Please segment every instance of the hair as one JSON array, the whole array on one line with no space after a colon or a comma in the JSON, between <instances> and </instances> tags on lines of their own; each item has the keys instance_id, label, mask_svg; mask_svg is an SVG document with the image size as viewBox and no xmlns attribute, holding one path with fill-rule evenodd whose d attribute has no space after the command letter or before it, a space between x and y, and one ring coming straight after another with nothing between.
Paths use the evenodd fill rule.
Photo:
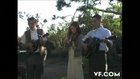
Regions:
<instances>
[{"instance_id":1,"label":"hair","mask_svg":"<svg viewBox=\"0 0 140 79\"><path fill-rule=\"evenodd\" d=\"M97 18L95 19L101 20L102 18L102 16L98 14L96 14L91 18Z\"/></svg>"},{"instance_id":2,"label":"hair","mask_svg":"<svg viewBox=\"0 0 140 79\"><path fill-rule=\"evenodd\" d=\"M28 22L34 20L36 24L37 22L37 20L33 17L31 17L27 19Z\"/></svg>"},{"instance_id":3,"label":"hair","mask_svg":"<svg viewBox=\"0 0 140 79\"><path fill-rule=\"evenodd\" d=\"M69 27L68 34L68 39L70 37L72 33L70 27L73 26L76 28L76 32L79 34L77 35L81 34L81 28L79 27L79 23L77 22L72 22Z\"/></svg>"}]
</instances>

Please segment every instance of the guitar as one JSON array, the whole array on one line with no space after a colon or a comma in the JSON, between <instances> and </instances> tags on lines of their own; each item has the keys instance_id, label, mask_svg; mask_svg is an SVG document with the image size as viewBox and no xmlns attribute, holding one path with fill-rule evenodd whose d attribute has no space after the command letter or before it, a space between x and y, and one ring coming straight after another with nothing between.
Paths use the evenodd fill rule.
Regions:
<instances>
[{"instance_id":1,"label":"guitar","mask_svg":"<svg viewBox=\"0 0 140 79\"><path fill-rule=\"evenodd\" d=\"M84 50L85 57L87 58L87 59L91 57L92 53L98 52L100 44L103 40L104 39L100 39L96 37L92 38L90 37L88 38L83 42L89 45L87 46L88 48L88 50ZM117 39L117 36L112 36L105 38L106 39L113 40Z\"/></svg>"},{"instance_id":2,"label":"guitar","mask_svg":"<svg viewBox=\"0 0 140 79\"><path fill-rule=\"evenodd\" d=\"M32 48L29 48L29 52L31 53L35 52L38 48L41 48L40 40L39 39L37 40L31 40L32 45L33 44ZM46 37L48 35L46 34L42 35L38 35L39 38L44 37Z\"/></svg>"}]
</instances>

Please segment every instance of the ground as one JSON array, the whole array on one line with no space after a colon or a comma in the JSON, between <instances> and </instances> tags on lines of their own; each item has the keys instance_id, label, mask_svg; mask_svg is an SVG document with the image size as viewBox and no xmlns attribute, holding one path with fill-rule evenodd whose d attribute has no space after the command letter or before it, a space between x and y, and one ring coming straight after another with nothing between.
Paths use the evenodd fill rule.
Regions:
<instances>
[{"instance_id":1,"label":"ground","mask_svg":"<svg viewBox=\"0 0 140 79\"><path fill-rule=\"evenodd\" d=\"M67 68L67 58L61 58L55 57L57 58L49 58L46 60L46 64L44 70L44 76L43 74L44 79L54 79L64 77L66 76Z\"/></svg>"},{"instance_id":2,"label":"ground","mask_svg":"<svg viewBox=\"0 0 140 79\"><path fill-rule=\"evenodd\" d=\"M67 67L68 59L67 54L60 54L58 55L54 55L47 58L46 61L44 70L43 79L66 79L67 71ZM84 72L86 75L87 72L85 71L89 70L85 68ZM121 79L119 78L108 78L111 79ZM87 64L87 62L85 59L85 64ZM22 78L17 78L20 79Z\"/></svg>"}]
</instances>

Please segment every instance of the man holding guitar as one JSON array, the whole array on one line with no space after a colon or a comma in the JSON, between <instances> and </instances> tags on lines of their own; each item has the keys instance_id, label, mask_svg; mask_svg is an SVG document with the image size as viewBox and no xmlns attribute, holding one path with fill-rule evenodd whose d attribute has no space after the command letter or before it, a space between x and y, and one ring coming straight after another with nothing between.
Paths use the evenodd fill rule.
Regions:
<instances>
[{"instance_id":1,"label":"man holding guitar","mask_svg":"<svg viewBox=\"0 0 140 79\"><path fill-rule=\"evenodd\" d=\"M21 38L22 47L25 48L26 48L27 54L26 68L27 70L27 79L34 79L35 76L35 79L41 79L43 72L43 64L45 53L45 48L44 50L45 44L45 43L47 40L48 39L44 36L41 36L45 34L44 33L43 29L37 29L37 20L33 17L29 18L28 19L28 24L30 29L27 31L25 31L25 32Z\"/></svg>"},{"instance_id":2,"label":"man holding guitar","mask_svg":"<svg viewBox=\"0 0 140 79\"><path fill-rule=\"evenodd\" d=\"M105 58L105 52L107 52L109 48L108 49L108 45L112 46L113 44L113 42L111 40L107 39L104 38L112 36L111 35L111 34L110 30L109 30L105 28L101 25L102 19L100 15L97 14L92 17L93 19L93 25L95 29L88 32L83 39L82 39L84 43L83 44L84 50L87 51L88 49L88 45L90 44L86 44L84 41L88 38L98 38L98 41L100 38L100 41L98 45L100 46L96 48L98 48L99 49L95 52L93 51L89 51L93 54L89 54L91 55L89 58L89 73L88 77L90 77L87 79L106 79L108 78L96 76L94 73L95 72L100 72L104 73L106 71L105 68L106 61ZM94 43L89 43L92 44Z\"/></svg>"}]
</instances>

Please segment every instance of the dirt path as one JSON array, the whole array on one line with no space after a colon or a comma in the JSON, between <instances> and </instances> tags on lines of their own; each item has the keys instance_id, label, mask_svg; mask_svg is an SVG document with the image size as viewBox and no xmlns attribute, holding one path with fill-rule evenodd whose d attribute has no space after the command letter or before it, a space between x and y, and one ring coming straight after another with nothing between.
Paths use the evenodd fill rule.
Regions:
<instances>
[{"instance_id":1,"label":"dirt path","mask_svg":"<svg viewBox=\"0 0 140 79\"><path fill-rule=\"evenodd\" d=\"M46 59L46 61L44 69L43 79L60 79L62 77L66 76L67 68L67 64L68 58L66 57L61 57L57 56L59 57L51 57ZM19 79L21 79L20 75L18 78Z\"/></svg>"},{"instance_id":2,"label":"dirt path","mask_svg":"<svg viewBox=\"0 0 140 79\"><path fill-rule=\"evenodd\" d=\"M62 58L51 58L53 59L48 59L46 60L46 64L44 70L43 78L46 79L53 79L62 77L66 76L67 68L67 59L66 58L62 59L64 58L60 59Z\"/></svg>"},{"instance_id":3,"label":"dirt path","mask_svg":"<svg viewBox=\"0 0 140 79\"><path fill-rule=\"evenodd\" d=\"M49 58L47 58L46 63L44 69L43 79L60 79L61 77L65 77L67 74L67 68L68 58L65 56L53 56ZM85 66L84 70L86 70L83 72L87 73L85 72L89 69L86 69L86 65ZM87 62L87 60L85 60L85 64L89 64ZM22 78L17 78L20 79Z\"/></svg>"}]
</instances>

